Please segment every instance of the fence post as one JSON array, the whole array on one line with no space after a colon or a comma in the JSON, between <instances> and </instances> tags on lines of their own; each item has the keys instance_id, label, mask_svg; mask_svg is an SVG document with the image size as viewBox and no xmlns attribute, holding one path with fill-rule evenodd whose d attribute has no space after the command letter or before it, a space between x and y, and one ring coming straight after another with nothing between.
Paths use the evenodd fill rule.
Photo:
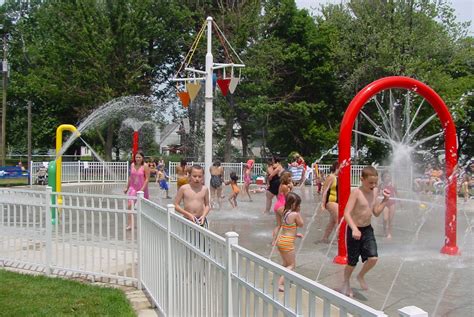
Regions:
<instances>
[{"instance_id":1,"label":"fence post","mask_svg":"<svg viewBox=\"0 0 474 317\"><path fill-rule=\"evenodd\" d=\"M226 244L227 257L226 266L226 287L224 291L225 292L224 301L225 299L224 308L224 316L229 316L233 315L233 303L232 298L233 300L232 291L232 274L233 270L232 263L232 251L231 246L234 244L238 244L238 239L239 235L235 232L225 232Z\"/></svg>"},{"instance_id":2,"label":"fence post","mask_svg":"<svg viewBox=\"0 0 474 317\"><path fill-rule=\"evenodd\" d=\"M399 316L404 317L428 317L428 313L421 309L415 306L407 306L398 310Z\"/></svg>"},{"instance_id":3,"label":"fence post","mask_svg":"<svg viewBox=\"0 0 474 317\"><path fill-rule=\"evenodd\" d=\"M78 165L78 171L77 175L78 183L82 182L81 181L81 161L79 160L77 161Z\"/></svg>"},{"instance_id":4,"label":"fence post","mask_svg":"<svg viewBox=\"0 0 474 317\"><path fill-rule=\"evenodd\" d=\"M29 182L30 188L33 184L33 161L32 159L29 163Z\"/></svg>"},{"instance_id":5,"label":"fence post","mask_svg":"<svg viewBox=\"0 0 474 317\"><path fill-rule=\"evenodd\" d=\"M102 183L105 183L105 161L102 161Z\"/></svg>"},{"instance_id":6,"label":"fence post","mask_svg":"<svg viewBox=\"0 0 474 317\"><path fill-rule=\"evenodd\" d=\"M175 213L175 206L172 204L168 204L167 207L167 250L166 248L167 254L167 273L168 271L167 278L167 307L166 312L168 316L172 316L174 312L172 309L172 281L173 277L172 272L171 249L171 213Z\"/></svg>"},{"instance_id":7,"label":"fence post","mask_svg":"<svg viewBox=\"0 0 474 317\"><path fill-rule=\"evenodd\" d=\"M127 184L129 179L130 165L129 166L130 162L127 160L126 163L127 161L126 168L126 182Z\"/></svg>"},{"instance_id":8,"label":"fence post","mask_svg":"<svg viewBox=\"0 0 474 317\"><path fill-rule=\"evenodd\" d=\"M135 210L136 210L137 232L137 241L138 245L137 252L138 264L137 283L137 287L138 289L142 289L142 285L141 280L143 265L142 252L141 253L142 247L142 241L141 236L142 228L141 223L142 205L142 201L144 198L144 193L143 191L139 191L138 193L137 191L137 201ZM132 218L133 220L133 216L132 214ZM132 220L132 224L133 226L133 222Z\"/></svg>"},{"instance_id":9,"label":"fence post","mask_svg":"<svg viewBox=\"0 0 474 317\"><path fill-rule=\"evenodd\" d=\"M51 216L52 208L52 199L53 194L51 185L46 187L45 202L45 244L46 248L45 253L45 267L47 276L51 275L51 268L52 246L52 214Z\"/></svg>"}]
</instances>

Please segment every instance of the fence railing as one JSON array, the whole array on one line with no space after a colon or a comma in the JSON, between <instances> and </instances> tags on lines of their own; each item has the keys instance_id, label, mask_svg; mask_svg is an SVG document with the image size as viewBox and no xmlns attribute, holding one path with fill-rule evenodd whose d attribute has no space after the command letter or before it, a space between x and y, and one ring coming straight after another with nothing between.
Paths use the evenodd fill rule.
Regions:
<instances>
[{"instance_id":1,"label":"fence railing","mask_svg":"<svg viewBox=\"0 0 474 317\"><path fill-rule=\"evenodd\" d=\"M127 182L129 173L129 162L98 162L76 161L67 161L62 163L62 171L61 178L63 183L82 183L80 182L88 183L99 182L103 183L116 182ZM30 183L35 185L38 172L42 166L46 167L49 162L36 162L32 161L30 165Z\"/></svg>"},{"instance_id":2,"label":"fence railing","mask_svg":"<svg viewBox=\"0 0 474 317\"><path fill-rule=\"evenodd\" d=\"M61 272L86 274L98 278L107 278L118 281L128 281L135 284L138 280L138 270L137 266L138 250L137 233L135 229L127 231L127 214L136 219L136 210L128 210L129 196L110 196L70 193L61 193L62 205L57 204L59 194L51 192L49 186L47 191L31 191L8 189L0 189L0 262L7 266L32 265L49 274L54 271Z\"/></svg>"},{"instance_id":3,"label":"fence railing","mask_svg":"<svg viewBox=\"0 0 474 317\"><path fill-rule=\"evenodd\" d=\"M5 266L28 265L42 268L47 274L63 272L80 273L99 278L104 277L115 283L127 282L143 286L160 312L168 316L332 316L387 316L382 312L371 308L275 263L240 246L237 233L228 232L224 238L185 219L174 212L174 205L163 207L143 198L140 192L134 208L128 209L131 198L123 195L110 196L72 193L60 193L61 203L57 203L59 196L48 187L46 191L36 191L9 189L0 189L0 263ZM132 216L137 229L126 230L128 214ZM278 292L278 279L284 278L285 293Z\"/></svg>"},{"instance_id":4,"label":"fence railing","mask_svg":"<svg viewBox=\"0 0 474 317\"><path fill-rule=\"evenodd\" d=\"M238 235L232 232L227 234L225 239L187 220L174 212L174 205L168 205L166 209L147 200L139 198L141 238L141 273L142 284L158 308L166 316L278 316L282 314L286 316L329 316L335 312L341 316L386 316L384 313L371 308L294 272L286 269L238 245ZM278 280L281 276L285 277L285 293L282 297L278 290ZM156 265L159 258L161 265Z\"/></svg>"},{"instance_id":5,"label":"fence railing","mask_svg":"<svg viewBox=\"0 0 474 317\"><path fill-rule=\"evenodd\" d=\"M88 183L99 182L103 183L118 182L127 182L129 173L129 162L89 162L73 161L62 163L62 183ZM394 184L401 190L411 190L414 179L413 167L401 170L390 170ZM220 163L224 170L224 176L227 180L231 172L235 172L239 177L239 183L243 182L244 167L245 163L242 162L238 163ZM360 185L360 178L361 172L365 165L351 165L351 186L355 187ZM47 162L34 162L32 161L30 165L30 184L36 184L36 176L41 166L47 164ZM252 172L254 177L266 175L266 165L259 163L255 163ZM176 181L176 168L180 163L170 161L168 167L169 181ZM313 184L315 172L312 167L308 167L306 173L306 178L310 184ZM320 173L324 176L329 174L330 165L324 164L320 164L318 168ZM378 166L377 170L381 173L390 169L386 166ZM188 162L189 165L197 164L204 167L204 162Z\"/></svg>"}]
</instances>

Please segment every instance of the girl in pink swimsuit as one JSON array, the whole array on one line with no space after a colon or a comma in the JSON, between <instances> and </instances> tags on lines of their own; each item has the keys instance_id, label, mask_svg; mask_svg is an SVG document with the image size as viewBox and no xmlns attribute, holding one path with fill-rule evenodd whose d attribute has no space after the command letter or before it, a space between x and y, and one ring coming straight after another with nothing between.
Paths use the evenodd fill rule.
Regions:
<instances>
[{"instance_id":1,"label":"girl in pink swimsuit","mask_svg":"<svg viewBox=\"0 0 474 317\"><path fill-rule=\"evenodd\" d=\"M254 160L249 159L247 162L244 166L244 178L243 176L244 183L243 192L247 194L249 198L249 201L252 201L252 199L250 195L249 189L251 182L251 172L254 164Z\"/></svg>"},{"instance_id":2,"label":"girl in pink swimsuit","mask_svg":"<svg viewBox=\"0 0 474 317\"><path fill-rule=\"evenodd\" d=\"M277 223L280 217L279 211L283 209L285 205L286 201L286 197L293 187L292 179L292 175L290 171L287 171L283 172L280 178L280 184L276 202L274 206L274 211ZM274 238L277 233L278 233L279 227L280 226L276 226L273 231L272 237Z\"/></svg>"},{"instance_id":3,"label":"girl in pink swimsuit","mask_svg":"<svg viewBox=\"0 0 474 317\"><path fill-rule=\"evenodd\" d=\"M144 156L142 152L138 152L135 156L134 161L130 167L130 176L128 181L127 186L123 193L125 193L132 197L136 197L139 191L144 191L144 198L149 199L148 185L150 174L150 170L147 164L144 164ZM129 230L132 228L132 215L131 212L128 216L128 224L126 229ZM130 199L128 204L130 210L135 200Z\"/></svg>"}]
</instances>

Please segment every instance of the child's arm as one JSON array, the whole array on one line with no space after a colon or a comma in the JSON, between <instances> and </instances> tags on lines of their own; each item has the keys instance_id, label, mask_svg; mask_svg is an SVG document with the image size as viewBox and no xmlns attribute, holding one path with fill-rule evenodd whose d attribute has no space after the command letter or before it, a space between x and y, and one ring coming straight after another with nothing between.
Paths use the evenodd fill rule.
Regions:
<instances>
[{"instance_id":1,"label":"child's arm","mask_svg":"<svg viewBox=\"0 0 474 317\"><path fill-rule=\"evenodd\" d=\"M354 189L350 194L348 201L345 208L344 214L344 218L347 224L352 230L352 235L354 239L359 240L361 237L361 233L358 228L353 219L351 214L356 204L360 189Z\"/></svg>"},{"instance_id":2,"label":"child's arm","mask_svg":"<svg viewBox=\"0 0 474 317\"><path fill-rule=\"evenodd\" d=\"M175 210L183 215L189 220L194 221L194 215L188 212L183 208L180 205L180 204L184 197L184 191L183 187L181 187L178 192L175 198L174 204Z\"/></svg>"},{"instance_id":3,"label":"child's arm","mask_svg":"<svg viewBox=\"0 0 474 317\"><path fill-rule=\"evenodd\" d=\"M322 188L323 193L322 198L322 205L323 209L326 209L326 204L328 191L332 183L333 179L333 177L331 176L329 177L327 177L323 185L323 190Z\"/></svg>"},{"instance_id":4,"label":"child's arm","mask_svg":"<svg viewBox=\"0 0 474 317\"><path fill-rule=\"evenodd\" d=\"M388 189L384 189L383 192L384 199L380 202L378 202L378 197L377 199L378 194L378 190L374 193L376 201L375 205L374 203L373 212L374 216L378 217L382 212L386 206L386 202L389 200L390 196L390 192Z\"/></svg>"},{"instance_id":5,"label":"child's arm","mask_svg":"<svg viewBox=\"0 0 474 317\"><path fill-rule=\"evenodd\" d=\"M201 225L204 223L205 219L210 211L209 196L209 191L206 187L206 192L204 198L204 211L202 216L198 219Z\"/></svg>"},{"instance_id":6,"label":"child's arm","mask_svg":"<svg viewBox=\"0 0 474 317\"><path fill-rule=\"evenodd\" d=\"M124 191L124 192L126 195L130 186L130 174L131 174L129 170L129 175L125 190Z\"/></svg>"},{"instance_id":7,"label":"child's arm","mask_svg":"<svg viewBox=\"0 0 474 317\"><path fill-rule=\"evenodd\" d=\"M295 222L297 225L297 227L302 228L304 226L304 222L302 216L300 215L302 214L298 212L295 218Z\"/></svg>"}]
</instances>

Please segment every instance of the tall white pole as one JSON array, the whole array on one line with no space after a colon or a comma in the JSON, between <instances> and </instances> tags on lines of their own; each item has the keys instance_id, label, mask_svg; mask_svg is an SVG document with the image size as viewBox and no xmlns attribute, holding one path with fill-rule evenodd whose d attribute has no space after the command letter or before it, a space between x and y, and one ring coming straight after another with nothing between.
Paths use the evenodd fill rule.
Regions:
<instances>
[{"instance_id":1,"label":"tall white pole","mask_svg":"<svg viewBox=\"0 0 474 317\"><path fill-rule=\"evenodd\" d=\"M205 69L206 69L205 97L205 172L204 174L208 176L205 179L205 184L209 189L210 185L210 177L209 170L212 163L212 141L213 109L213 77L212 68L213 64L212 45L212 17L207 17L207 49Z\"/></svg>"}]
</instances>

